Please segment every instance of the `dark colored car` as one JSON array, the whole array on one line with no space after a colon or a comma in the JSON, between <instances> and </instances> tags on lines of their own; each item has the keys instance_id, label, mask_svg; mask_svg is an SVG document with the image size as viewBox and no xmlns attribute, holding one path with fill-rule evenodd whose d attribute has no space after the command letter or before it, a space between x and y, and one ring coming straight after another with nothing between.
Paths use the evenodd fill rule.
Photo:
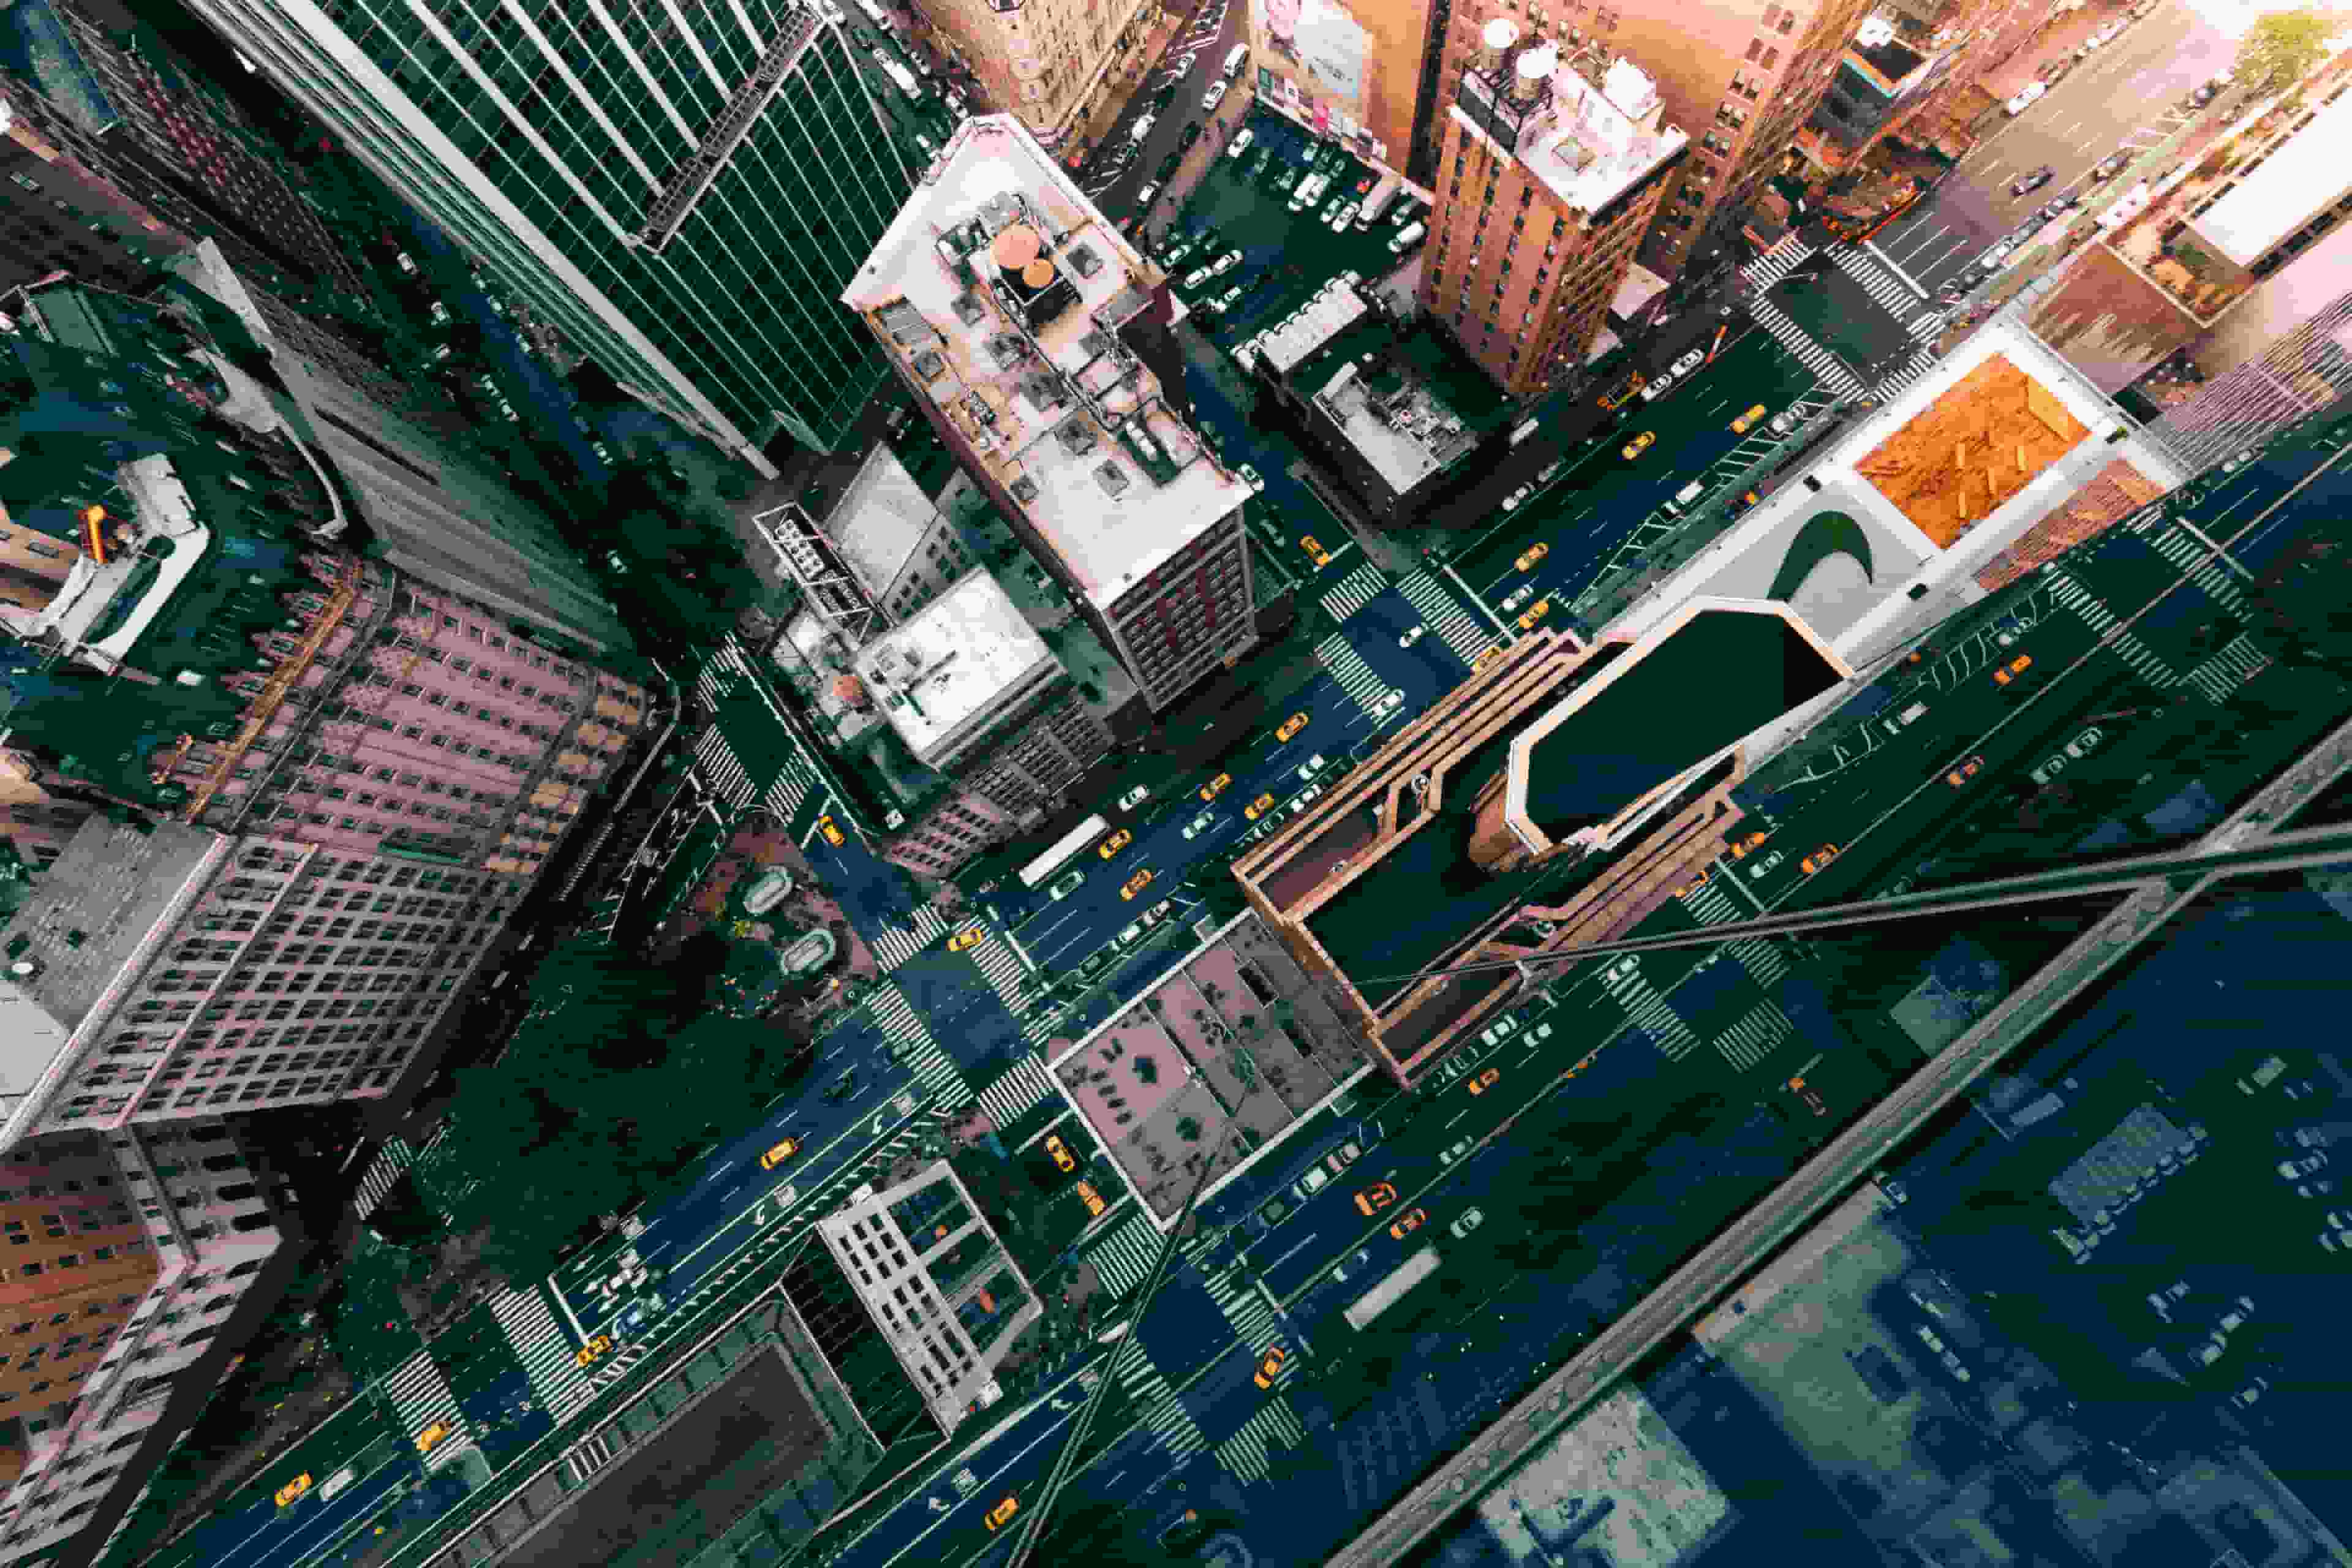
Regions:
<instances>
[{"instance_id":1,"label":"dark colored car","mask_svg":"<svg viewBox=\"0 0 2352 1568\"><path fill-rule=\"evenodd\" d=\"M2054 179L2054 167L2045 164L2020 177L2009 185L2008 190L2011 196L2022 195L2041 188Z\"/></svg>"},{"instance_id":2,"label":"dark colored car","mask_svg":"<svg viewBox=\"0 0 2352 1568\"><path fill-rule=\"evenodd\" d=\"M1180 164L1181 156L1181 153L1171 153L1159 165L1155 177L1157 181L1163 183L1171 178Z\"/></svg>"},{"instance_id":3,"label":"dark colored car","mask_svg":"<svg viewBox=\"0 0 2352 1568\"><path fill-rule=\"evenodd\" d=\"M1186 126L1180 137L1180 149L1189 150L1200 141L1203 133L1201 124L1193 123Z\"/></svg>"},{"instance_id":4,"label":"dark colored car","mask_svg":"<svg viewBox=\"0 0 2352 1568\"><path fill-rule=\"evenodd\" d=\"M2127 152L2117 152L2095 165L2090 173L2090 178L2095 181L2105 181L2122 171L2130 162L2131 154Z\"/></svg>"}]
</instances>

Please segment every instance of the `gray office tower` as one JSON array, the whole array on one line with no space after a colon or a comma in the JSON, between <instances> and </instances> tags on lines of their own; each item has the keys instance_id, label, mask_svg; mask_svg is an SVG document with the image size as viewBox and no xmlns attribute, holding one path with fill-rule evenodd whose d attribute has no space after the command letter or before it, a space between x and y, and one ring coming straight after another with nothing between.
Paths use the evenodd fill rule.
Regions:
<instances>
[{"instance_id":1,"label":"gray office tower","mask_svg":"<svg viewBox=\"0 0 2352 1568\"><path fill-rule=\"evenodd\" d=\"M894 124L835 7L770 0L191 0L190 7L510 289L555 321L631 393L772 474L759 449L781 430L807 446L830 447L883 374L873 339L836 301L916 183L919 155Z\"/></svg>"}]
</instances>

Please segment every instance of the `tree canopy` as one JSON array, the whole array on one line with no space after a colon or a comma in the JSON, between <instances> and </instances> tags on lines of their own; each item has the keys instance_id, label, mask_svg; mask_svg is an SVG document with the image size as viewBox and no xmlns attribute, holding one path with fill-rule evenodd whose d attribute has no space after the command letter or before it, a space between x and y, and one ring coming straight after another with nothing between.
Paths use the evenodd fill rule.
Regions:
<instances>
[{"instance_id":1,"label":"tree canopy","mask_svg":"<svg viewBox=\"0 0 2352 1568\"><path fill-rule=\"evenodd\" d=\"M2238 85L2250 90L2281 90L2298 81L2323 59L2332 26L2321 12L2311 9L2267 12L2257 17L2242 39L2233 66Z\"/></svg>"}]
</instances>

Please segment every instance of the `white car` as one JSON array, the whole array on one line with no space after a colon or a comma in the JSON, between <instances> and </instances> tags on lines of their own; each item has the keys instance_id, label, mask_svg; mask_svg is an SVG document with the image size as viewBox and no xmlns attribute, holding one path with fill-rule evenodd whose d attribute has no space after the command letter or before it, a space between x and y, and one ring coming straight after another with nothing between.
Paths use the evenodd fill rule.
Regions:
<instances>
[{"instance_id":1,"label":"white car","mask_svg":"<svg viewBox=\"0 0 2352 1568\"><path fill-rule=\"evenodd\" d=\"M2046 94L2049 89L2047 82L2038 81L2030 84L2017 95L2006 101L2005 108L2007 114L2013 117L2023 112Z\"/></svg>"},{"instance_id":2,"label":"white car","mask_svg":"<svg viewBox=\"0 0 2352 1568\"><path fill-rule=\"evenodd\" d=\"M1265 488L1265 482L1263 477L1254 466L1244 463L1237 466L1235 472L1255 492L1263 492Z\"/></svg>"},{"instance_id":3,"label":"white car","mask_svg":"<svg viewBox=\"0 0 2352 1568\"><path fill-rule=\"evenodd\" d=\"M2104 741L2104 731L2095 726L2088 729L2063 748L2068 756L2079 760L2099 745Z\"/></svg>"},{"instance_id":4,"label":"white car","mask_svg":"<svg viewBox=\"0 0 2352 1568\"><path fill-rule=\"evenodd\" d=\"M1183 829L1183 837L1188 840L1194 838L1213 824L1214 814L1211 812L1204 812L1198 816Z\"/></svg>"},{"instance_id":5,"label":"white car","mask_svg":"<svg viewBox=\"0 0 2352 1568\"><path fill-rule=\"evenodd\" d=\"M1441 1166L1449 1166L1465 1157L1475 1148L1475 1141L1474 1137L1465 1136L1440 1152Z\"/></svg>"},{"instance_id":6,"label":"white car","mask_svg":"<svg viewBox=\"0 0 2352 1568\"><path fill-rule=\"evenodd\" d=\"M1244 291L1243 285L1234 285L1210 303L1213 310L1222 315L1241 299Z\"/></svg>"},{"instance_id":7,"label":"white car","mask_svg":"<svg viewBox=\"0 0 2352 1568\"><path fill-rule=\"evenodd\" d=\"M1204 265L1187 274L1182 279L1181 286L1187 289L1198 288L1214 275L1214 266Z\"/></svg>"},{"instance_id":8,"label":"white car","mask_svg":"<svg viewBox=\"0 0 2352 1568\"><path fill-rule=\"evenodd\" d=\"M1142 142L1156 122L1156 114L1148 113L1136 121L1130 129L1130 139L1139 142Z\"/></svg>"},{"instance_id":9,"label":"white car","mask_svg":"<svg viewBox=\"0 0 2352 1568\"><path fill-rule=\"evenodd\" d=\"M1482 1209L1474 1207L1466 1212L1448 1227L1449 1235L1458 1240L1464 1238L1483 1224L1484 1217Z\"/></svg>"},{"instance_id":10,"label":"white car","mask_svg":"<svg viewBox=\"0 0 2352 1568\"><path fill-rule=\"evenodd\" d=\"M1213 265L1213 274L1221 276L1230 270L1243 260L1243 253L1238 249L1233 249L1219 258Z\"/></svg>"},{"instance_id":11,"label":"white car","mask_svg":"<svg viewBox=\"0 0 2352 1568\"><path fill-rule=\"evenodd\" d=\"M1400 637L1399 645L1401 648L1410 648L1425 636L1428 628L1425 625L1417 625Z\"/></svg>"},{"instance_id":12,"label":"white car","mask_svg":"<svg viewBox=\"0 0 2352 1568\"><path fill-rule=\"evenodd\" d=\"M1350 199L1335 211L1328 220L1329 226L1335 233L1345 231L1352 222L1359 209L1359 204Z\"/></svg>"},{"instance_id":13,"label":"white car","mask_svg":"<svg viewBox=\"0 0 2352 1568\"><path fill-rule=\"evenodd\" d=\"M1530 496L1534 487L1532 483L1523 485L1506 497L1502 503L1502 509L1507 511L1514 510Z\"/></svg>"},{"instance_id":14,"label":"white car","mask_svg":"<svg viewBox=\"0 0 2352 1568\"><path fill-rule=\"evenodd\" d=\"M1322 754L1318 753L1314 755L1297 770L1297 776L1303 781L1311 779L1327 765L1327 760Z\"/></svg>"},{"instance_id":15,"label":"white car","mask_svg":"<svg viewBox=\"0 0 2352 1568\"><path fill-rule=\"evenodd\" d=\"M1233 159L1239 159L1255 142L1255 130L1244 129L1234 139L1227 148L1226 156Z\"/></svg>"},{"instance_id":16,"label":"white car","mask_svg":"<svg viewBox=\"0 0 2352 1568\"><path fill-rule=\"evenodd\" d=\"M1148 785L1138 785L1119 797L1118 805L1120 809L1129 809L1149 798L1150 791Z\"/></svg>"},{"instance_id":17,"label":"white car","mask_svg":"<svg viewBox=\"0 0 2352 1568\"><path fill-rule=\"evenodd\" d=\"M1139 208L1149 207L1159 193L1160 188L1159 183L1153 182L1145 184L1137 192L1136 204Z\"/></svg>"},{"instance_id":18,"label":"white car","mask_svg":"<svg viewBox=\"0 0 2352 1568\"><path fill-rule=\"evenodd\" d=\"M1640 390L1640 398L1645 402L1653 401L1662 395L1675 384L1675 375L1669 371L1646 383Z\"/></svg>"},{"instance_id":19,"label":"white car","mask_svg":"<svg viewBox=\"0 0 2352 1568\"><path fill-rule=\"evenodd\" d=\"M1401 689L1393 689L1374 706L1373 710L1375 715L1387 714L1402 705L1405 699L1405 692Z\"/></svg>"},{"instance_id":20,"label":"white car","mask_svg":"<svg viewBox=\"0 0 2352 1568\"><path fill-rule=\"evenodd\" d=\"M1693 349L1676 360L1670 368L1669 374L1677 377L1684 376L1705 362L1706 355L1704 350Z\"/></svg>"}]
</instances>

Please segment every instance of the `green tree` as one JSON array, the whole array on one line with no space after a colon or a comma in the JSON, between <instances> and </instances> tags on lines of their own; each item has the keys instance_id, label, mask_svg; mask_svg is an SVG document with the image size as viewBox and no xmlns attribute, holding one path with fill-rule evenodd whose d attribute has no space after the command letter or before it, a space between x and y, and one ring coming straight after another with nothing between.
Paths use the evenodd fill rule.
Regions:
<instances>
[{"instance_id":1,"label":"green tree","mask_svg":"<svg viewBox=\"0 0 2352 1568\"><path fill-rule=\"evenodd\" d=\"M2332 26L2321 12L2312 9L2268 12L2257 17L2242 39L2233 67L2237 86L2249 92L2281 91L2299 81L2324 58Z\"/></svg>"}]
</instances>

